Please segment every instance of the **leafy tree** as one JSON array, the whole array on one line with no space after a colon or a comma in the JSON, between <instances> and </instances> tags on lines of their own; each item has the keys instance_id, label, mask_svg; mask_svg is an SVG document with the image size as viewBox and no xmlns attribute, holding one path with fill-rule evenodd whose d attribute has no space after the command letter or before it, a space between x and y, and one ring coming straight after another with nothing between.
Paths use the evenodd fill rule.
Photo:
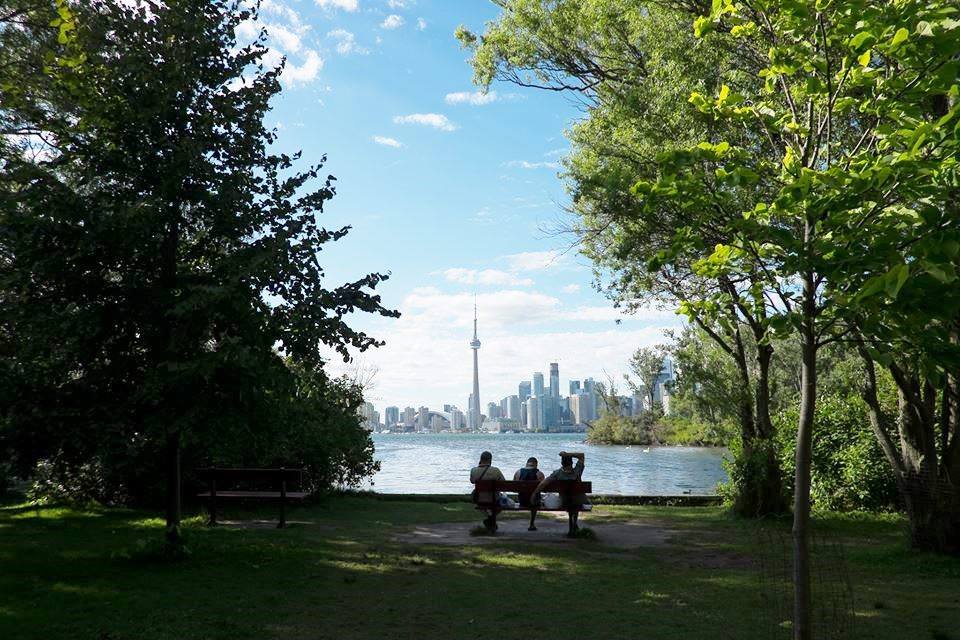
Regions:
<instances>
[{"instance_id":1,"label":"leafy tree","mask_svg":"<svg viewBox=\"0 0 960 640\"><path fill-rule=\"evenodd\" d=\"M955 110L936 118L921 105L956 93L956 6L933 2L849 2L845 3L743 2L720 0L693 24L700 37L715 29L728 30L740 42L747 58L766 59L761 74L766 83L762 92L741 94L724 85L715 95L692 94L690 101L710 117L739 123L752 134L751 144L733 144L717 139L659 157L658 180L637 182L633 192L646 202L670 201L688 210L695 225L718 220L712 213L741 205L730 193L745 181L775 194L738 218L722 218L736 241L717 245L699 264L704 272L740 274L760 267L767 276L757 300L768 307L771 327L798 332L801 354L801 383L797 433L794 508L794 636L799 640L811 637L808 534L811 456L817 394L818 352L836 339L844 319L862 309L860 303L878 288L895 298L910 275L908 265L890 261L891 252L884 250L892 235L919 243L957 224L939 205L950 191L942 171L956 165ZM929 258L928 268L945 270L944 259Z\"/></svg>"},{"instance_id":2,"label":"leafy tree","mask_svg":"<svg viewBox=\"0 0 960 640\"><path fill-rule=\"evenodd\" d=\"M648 402L648 409L653 410L657 405L655 398L657 382L662 371L666 353L663 347L659 345L651 348L644 347L639 348L633 353L629 361L628 365L636 380L631 379L628 374L624 374L625 380L635 393L643 392Z\"/></svg>"},{"instance_id":3,"label":"leafy tree","mask_svg":"<svg viewBox=\"0 0 960 640\"><path fill-rule=\"evenodd\" d=\"M385 276L374 273L342 286L328 287L318 256L327 243L342 238L349 228L325 230L316 219L335 192L333 176L321 177L322 164L295 172L296 157L270 151L276 135L263 124L282 69L263 69L264 35L249 45L235 42L235 26L254 15L237 2L215 0L73 3L36 1L29 6L25 35L3 30L4 43L39 42L43 68L26 75L18 64L0 69L5 108L44 144L44 154L32 158L6 146L0 169L0 253L2 260L0 335L5 356L3 408L5 439L25 463L55 453L81 459L107 447L142 447L163 459L167 480L167 539L179 544L181 452L206 439L222 441L231 434L265 432L277 409L296 420L307 387L316 402L336 401L337 388L325 382L319 346L327 344L346 357L350 346L363 350L379 342L347 325L344 317L357 311L393 316L371 291ZM289 430L288 451L303 443Z\"/></svg>"},{"instance_id":4,"label":"leafy tree","mask_svg":"<svg viewBox=\"0 0 960 640\"><path fill-rule=\"evenodd\" d=\"M651 302L677 305L733 360L740 378L734 397L745 452L737 462L750 468L742 475L747 480L736 506L740 513L753 516L784 511L770 416L769 374L773 350L767 337L766 308L753 302L762 273L706 274L693 269L702 248L731 240L722 224L691 225L688 213L677 207L644 208L629 190L640 176L651 176L659 153L717 136L735 140L743 135L741 126L703 117L687 99L692 91L716 91L724 83L745 89L763 84L755 77L761 62L750 58L754 68L743 69L741 53L727 34L716 34L699 43L690 31L690 7L683 3L638 2L634 0L577 1L497 0L503 14L479 37L462 28L456 33L464 45L472 49L476 82L487 87L494 79L548 90L574 92L588 107L588 117L574 125L569 133L573 149L565 164L577 219L573 226L582 252L594 262L598 283L617 305L634 311ZM755 187L738 191L744 209L752 207L757 197ZM691 239L667 261L656 259L662 252L678 249L677 234ZM747 349L749 341L758 345L752 360Z\"/></svg>"}]
</instances>

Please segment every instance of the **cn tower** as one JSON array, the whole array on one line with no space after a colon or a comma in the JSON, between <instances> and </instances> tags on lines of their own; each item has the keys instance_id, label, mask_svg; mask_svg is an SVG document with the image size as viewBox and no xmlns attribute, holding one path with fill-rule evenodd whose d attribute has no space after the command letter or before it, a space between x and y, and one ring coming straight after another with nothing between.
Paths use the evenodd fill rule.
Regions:
<instances>
[{"instance_id":1,"label":"cn tower","mask_svg":"<svg viewBox=\"0 0 960 640\"><path fill-rule=\"evenodd\" d=\"M472 403L469 408L471 428L475 429L479 429L481 425L481 417L479 393L478 354L481 344L477 335L477 309L475 301L474 310L474 334L470 346L473 352L473 380Z\"/></svg>"}]
</instances>

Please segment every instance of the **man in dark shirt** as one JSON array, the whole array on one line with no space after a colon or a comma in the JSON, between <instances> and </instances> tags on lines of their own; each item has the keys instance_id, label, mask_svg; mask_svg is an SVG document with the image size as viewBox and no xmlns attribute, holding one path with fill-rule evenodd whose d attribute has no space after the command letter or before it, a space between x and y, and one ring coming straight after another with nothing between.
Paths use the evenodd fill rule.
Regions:
<instances>
[{"instance_id":1,"label":"man in dark shirt","mask_svg":"<svg viewBox=\"0 0 960 640\"><path fill-rule=\"evenodd\" d=\"M542 490L554 480L581 480L585 457L583 453L576 453L560 452L561 467L542 480L531 496L532 501L537 499ZM581 506L586 503L586 496L581 492L564 496L566 502L564 506L567 510L569 527L568 536L575 537L578 527L578 518ZM578 459L576 465L572 464L574 458Z\"/></svg>"},{"instance_id":2,"label":"man in dark shirt","mask_svg":"<svg viewBox=\"0 0 960 640\"><path fill-rule=\"evenodd\" d=\"M538 468L538 459L530 456L524 468L517 470L514 476L514 481L533 482L539 482L543 481L545 476ZM530 522L528 527L528 531L536 531L535 522L539 501L532 499L532 495L520 490L518 494L519 503L521 507L526 507L530 509Z\"/></svg>"}]
</instances>

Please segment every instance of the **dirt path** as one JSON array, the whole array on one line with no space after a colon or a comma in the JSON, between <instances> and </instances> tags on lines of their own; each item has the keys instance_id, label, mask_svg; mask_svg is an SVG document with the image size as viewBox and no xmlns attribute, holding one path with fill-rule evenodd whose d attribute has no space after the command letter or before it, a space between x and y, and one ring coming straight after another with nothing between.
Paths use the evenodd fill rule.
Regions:
<instances>
[{"instance_id":1,"label":"dirt path","mask_svg":"<svg viewBox=\"0 0 960 640\"><path fill-rule=\"evenodd\" d=\"M413 530L396 536L398 542L455 546L512 542L569 545L577 544L578 540L566 538L567 526L567 515L541 514L537 520L537 531L527 531L527 518L503 518L498 521L499 528L495 536L471 536L470 532L477 523L441 523L416 526ZM596 534L595 544L622 549L653 548L668 546L671 538L679 534L679 530L666 527L661 523L653 521L619 522L607 523L599 518L581 517L581 525L588 527Z\"/></svg>"}]
</instances>

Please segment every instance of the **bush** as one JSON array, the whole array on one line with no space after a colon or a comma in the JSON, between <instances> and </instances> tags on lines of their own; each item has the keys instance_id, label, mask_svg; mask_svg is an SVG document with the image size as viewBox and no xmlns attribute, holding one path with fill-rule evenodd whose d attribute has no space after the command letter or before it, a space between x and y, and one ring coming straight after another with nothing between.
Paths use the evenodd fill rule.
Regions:
<instances>
[{"instance_id":1,"label":"bush","mask_svg":"<svg viewBox=\"0 0 960 640\"><path fill-rule=\"evenodd\" d=\"M658 412L647 411L638 416L624 417L610 412L606 413L590 425L587 435L587 442L593 444L636 445L642 445L659 444L656 432L657 423L660 416Z\"/></svg>"},{"instance_id":2,"label":"bush","mask_svg":"<svg viewBox=\"0 0 960 640\"><path fill-rule=\"evenodd\" d=\"M811 499L816 508L831 510L854 510L887 511L896 509L898 497L894 476L870 428L865 406L858 398L850 397L824 396L818 399L814 430L811 473ZM785 487L792 495L795 464L797 409L793 408L774 416L777 452L783 469Z\"/></svg>"}]
</instances>

